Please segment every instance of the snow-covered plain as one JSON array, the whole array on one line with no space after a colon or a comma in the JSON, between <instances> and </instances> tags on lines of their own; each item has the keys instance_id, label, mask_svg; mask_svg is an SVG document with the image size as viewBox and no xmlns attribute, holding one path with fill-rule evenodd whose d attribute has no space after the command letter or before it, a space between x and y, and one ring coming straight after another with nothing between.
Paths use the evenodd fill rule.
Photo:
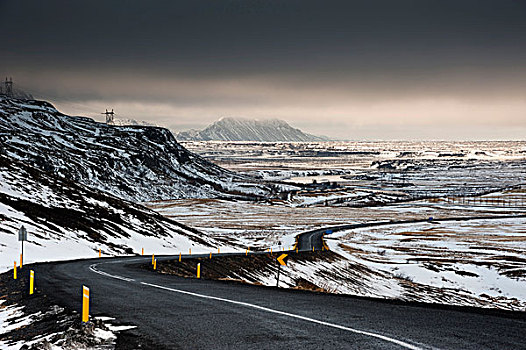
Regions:
<instances>
[{"instance_id":1,"label":"snow-covered plain","mask_svg":"<svg viewBox=\"0 0 526 350\"><path fill-rule=\"evenodd\" d=\"M275 246L281 241L288 241L297 233L319 227L368 222L455 217L470 217L526 214L526 142L341 142L307 143L187 142L186 147L223 166L265 179L317 184L301 191L294 191L287 199L253 203L203 199L148 203L156 211L204 231L212 237L230 239L241 245L249 245L262 249ZM297 287L297 280L304 279L324 290L331 292L458 305L469 305L519 310L525 309L524 238L521 229L525 219L516 218L503 220L471 221L443 224L450 234L419 233L412 236L390 233L391 227L386 225L385 233L380 226L374 234L364 229L362 234L340 233L327 241L337 257L310 261L291 261L283 271L282 286ZM263 271L252 271L230 277L250 280L269 285L275 285L275 271L270 267ZM511 255L509 247L518 250Z\"/></svg>"},{"instance_id":2,"label":"snow-covered plain","mask_svg":"<svg viewBox=\"0 0 526 350\"><path fill-rule=\"evenodd\" d=\"M306 184L312 183L338 185L331 187L328 194L326 186L313 187L307 192L293 193L291 203L298 206L313 205L349 206L385 203L432 197L479 195L526 182L526 141L483 141L461 142L426 141L356 141L341 142L333 141L300 143L286 142L263 143L251 142L182 142L188 149L226 168L242 172L261 179L276 180Z\"/></svg>"},{"instance_id":3,"label":"snow-covered plain","mask_svg":"<svg viewBox=\"0 0 526 350\"><path fill-rule=\"evenodd\" d=\"M369 270L390 276L384 281L378 281L377 286L371 285L371 290L382 284L403 282L399 298L403 299L436 302L437 291L443 291L442 299L453 293L464 296L464 303L480 306L497 305L504 308L526 310L526 218L511 218L509 219L485 219L469 221L437 222L384 226L373 228L365 228L335 233L327 241L332 250L343 256L346 260L366 266ZM423 287L418 296L413 290L415 286Z\"/></svg>"}]
</instances>

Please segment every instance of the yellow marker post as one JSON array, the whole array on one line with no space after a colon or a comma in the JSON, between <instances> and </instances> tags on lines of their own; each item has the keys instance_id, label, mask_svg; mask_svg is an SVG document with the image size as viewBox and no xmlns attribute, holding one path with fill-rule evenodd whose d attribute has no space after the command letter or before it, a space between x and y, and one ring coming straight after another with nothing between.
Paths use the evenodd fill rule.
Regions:
<instances>
[{"instance_id":1,"label":"yellow marker post","mask_svg":"<svg viewBox=\"0 0 526 350\"><path fill-rule=\"evenodd\" d=\"M296 250L296 253L298 253L298 248L294 249Z\"/></svg>"},{"instance_id":2,"label":"yellow marker post","mask_svg":"<svg viewBox=\"0 0 526 350\"><path fill-rule=\"evenodd\" d=\"M144 248L142 248L141 255L144 255Z\"/></svg>"},{"instance_id":3,"label":"yellow marker post","mask_svg":"<svg viewBox=\"0 0 526 350\"><path fill-rule=\"evenodd\" d=\"M23 266L23 254L20 254L20 268L24 267Z\"/></svg>"},{"instance_id":4,"label":"yellow marker post","mask_svg":"<svg viewBox=\"0 0 526 350\"><path fill-rule=\"evenodd\" d=\"M220 254L220 248L218 248L218 254Z\"/></svg>"},{"instance_id":5,"label":"yellow marker post","mask_svg":"<svg viewBox=\"0 0 526 350\"><path fill-rule=\"evenodd\" d=\"M189 255L191 255L191 248L189 248Z\"/></svg>"},{"instance_id":6,"label":"yellow marker post","mask_svg":"<svg viewBox=\"0 0 526 350\"><path fill-rule=\"evenodd\" d=\"M89 301L90 297L89 288L85 286L83 286L83 293L82 312L82 323L87 323L89 320Z\"/></svg>"},{"instance_id":7,"label":"yellow marker post","mask_svg":"<svg viewBox=\"0 0 526 350\"><path fill-rule=\"evenodd\" d=\"M99 249L99 259L101 256L101 249Z\"/></svg>"},{"instance_id":8,"label":"yellow marker post","mask_svg":"<svg viewBox=\"0 0 526 350\"><path fill-rule=\"evenodd\" d=\"M197 265L197 278L200 278L201 272L200 274L201 270L201 267L199 262Z\"/></svg>"},{"instance_id":9,"label":"yellow marker post","mask_svg":"<svg viewBox=\"0 0 526 350\"><path fill-rule=\"evenodd\" d=\"M156 260L155 258L153 265L153 269L156 270Z\"/></svg>"},{"instance_id":10,"label":"yellow marker post","mask_svg":"<svg viewBox=\"0 0 526 350\"><path fill-rule=\"evenodd\" d=\"M314 245L312 248L313 253L315 250L314 249Z\"/></svg>"},{"instance_id":11,"label":"yellow marker post","mask_svg":"<svg viewBox=\"0 0 526 350\"><path fill-rule=\"evenodd\" d=\"M210 260L212 257L212 253L210 251L209 258Z\"/></svg>"},{"instance_id":12,"label":"yellow marker post","mask_svg":"<svg viewBox=\"0 0 526 350\"><path fill-rule=\"evenodd\" d=\"M17 278L17 268L16 261L14 261L14 271L13 269L14 276L15 281Z\"/></svg>"},{"instance_id":13,"label":"yellow marker post","mask_svg":"<svg viewBox=\"0 0 526 350\"><path fill-rule=\"evenodd\" d=\"M34 292L34 271L32 270L30 270L30 280L29 293L31 296Z\"/></svg>"},{"instance_id":14,"label":"yellow marker post","mask_svg":"<svg viewBox=\"0 0 526 350\"><path fill-rule=\"evenodd\" d=\"M248 247L246 250L246 256L248 256Z\"/></svg>"},{"instance_id":15,"label":"yellow marker post","mask_svg":"<svg viewBox=\"0 0 526 350\"><path fill-rule=\"evenodd\" d=\"M152 266L154 263L154 259L155 261L154 255L153 253L152 256Z\"/></svg>"},{"instance_id":16,"label":"yellow marker post","mask_svg":"<svg viewBox=\"0 0 526 350\"><path fill-rule=\"evenodd\" d=\"M179 255L179 262L181 262L181 252Z\"/></svg>"},{"instance_id":17,"label":"yellow marker post","mask_svg":"<svg viewBox=\"0 0 526 350\"><path fill-rule=\"evenodd\" d=\"M273 254L272 249L271 247L270 249L270 254L272 255Z\"/></svg>"}]
</instances>

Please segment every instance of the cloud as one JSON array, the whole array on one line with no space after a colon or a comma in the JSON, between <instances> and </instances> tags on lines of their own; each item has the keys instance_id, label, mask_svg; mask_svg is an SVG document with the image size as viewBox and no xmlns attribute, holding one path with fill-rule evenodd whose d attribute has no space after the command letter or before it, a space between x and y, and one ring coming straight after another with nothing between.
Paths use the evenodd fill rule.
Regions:
<instances>
[{"instance_id":1,"label":"cloud","mask_svg":"<svg viewBox=\"0 0 526 350\"><path fill-rule=\"evenodd\" d=\"M0 2L0 31L3 35L5 49L0 56L0 72L14 77L16 84L41 98L50 100L69 113L94 115L105 108L114 108L127 116L173 127L204 126L221 116L274 117L286 119L313 132L339 137L359 129L364 138L387 137L396 128L406 131L409 138L438 133L449 135L447 128L470 126L475 138L494 137L496 129L511 130L524 127L526 74L526 5L516 1L324 1L298 0L158 1L154 3L131 0L123 7L119 1L94 2L49 0L49 1Z\"/></svg>"}]
</instances>

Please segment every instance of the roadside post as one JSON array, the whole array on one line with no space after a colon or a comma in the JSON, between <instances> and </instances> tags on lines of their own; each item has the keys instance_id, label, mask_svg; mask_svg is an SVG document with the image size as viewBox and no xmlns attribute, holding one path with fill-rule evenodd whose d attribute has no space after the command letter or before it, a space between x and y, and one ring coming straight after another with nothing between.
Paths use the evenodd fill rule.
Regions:
<instances>
[{"instance_id":1,"label":"roadside post","mask_svg":"<svg viewBox=\"0 0 526 350\"><path fill-rule=\"evenodd\" d=\"M82 323L84 324L88 322L89 320L89 309L90 293L89 288L85 286L83 286L83 293L82 312Z\"/></svg>"},{"instance_id":2,"label":"roadside post","mask_svg":"<svg viewBox=\"0 0 526 350\"><path fill-rule=\"evenodd\" d=\"M141 255L144 255L144 248L142 248Z\"/></svg>"},{"instance_id":3,"label":"roadside post","mask_svg":"<svg viewBox=\"0 0 526 350\"><path fill-rule=\"evenodd\" d=\"M21 243L20 265L20 268L22 268L23 264L24 244L24 241L27 241L27 232L26 228L22 225L18 233L18 241L22 242Z\"/></svg>"},{"instance_id":4,"label":"roadside post","mask_svg":"<svg viewBox=\"0 0 526 350\"><path fill-rule=\"evenodd\" d=\"M181 259L182 257L180 252L179 257L179 262L181 262Z\"/></svg>"},{"instance_id":5,"label":"roadside post","mask_svg":"<svg viewBox=\"0 0 526 350\"><path fill-rule=\"evenodd\" d=\"M156 270L156 260L155 258L153 265L153 269Z\"/></svg>"},{"instance_id":6,"label":"roadside post","mask_svg":"<svg viewBox=\"0 0 526 350\"><path fill-rule=\"evenodd\" d=\"M17 278L17 268L16 261L14 261L14 266L13 275L14 273L13 277L15 281Z\"/></svg>"},{"instance_id":7,"label":"roadside post","mask_svg":"<svg viewBox=\"0 0 526 350\"><path fill-rule=\"evenodd\" d=\"M277 259L278 263L279 263L278 267L277 278L277 282L276 287L279 287L279 281L281 266L287 266L288 254L281 254Z\"/></svg>"},{"instance_id":8,"label":"roadside post","mask_svg":"<svg viewBox=\"0 0 526 350\"><path fill-rule=\"evenodd\" d=\"M99 249L99 258L101 258L101 249Z\"/></svg>"},{"instance_id":9,"label":"roadside post","mask_svg":"<svg viewBox=\"0 0 526 350\"><path fill-rule=\"evenodd\" d=\"M197 265L197 274L196 274L198 279L200 278L201 272L201 266L199 262Z\"/></svg>"},{"instance_id":10,"label":"roadside post","mask_svg":"<svg viewBox=\"0 0 526 350\"><path fill-rule=\"evenodd\" d=\"M212 257L212 252L210 252L209 255L209 259L213 258Z\"/></svg>"},{"instance_id":11,"label":"roadside post","mask_svg":"<svg viewBox=\"0 0 526 350\"><path fill-rule=\"evenodd\" d=\"M155 260L154 254L152 254L152 266L154 264L154 260Z\"/></svg>"},{"instance_id":12,"label":"roadside post","mask_svg":"<svg viewBox=\"0 0 526 350\"><path fill-rule=\"evenodd\" d=\"M34 292L34 271L32 270L30 270L30 280L29 293L31 296Z\"/></svg>"}]
</instances>

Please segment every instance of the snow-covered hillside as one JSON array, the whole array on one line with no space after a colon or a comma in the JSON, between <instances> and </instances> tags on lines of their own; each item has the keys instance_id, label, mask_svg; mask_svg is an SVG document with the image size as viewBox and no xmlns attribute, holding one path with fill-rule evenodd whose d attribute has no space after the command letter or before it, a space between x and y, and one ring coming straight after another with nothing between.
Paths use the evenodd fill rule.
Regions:
<instances>
[{"instance_id":1,"label":"snow-covered hillside","mask_svg":"<svg viewBox=\"0 0 526 350\"><path fill-rule=\"evenodd\" d=\"M0 152L55 175L81 183L90 187L111 193L122 198L137 201L184 198L223 197L251 198L270 195L272 191L268 186L219 167L188 151L177 142L170 131L161 127L138 126L111 126L96 122L89 118L67 116L57 111L51 104L41 101L11 99L0 95Z\"/></svg>"},{"instance_id":2,"label":"snow-covered hillside","mask_svg":"<svg viewBox=\"0 0 526 350\"><path fill-rule=\"evenodd\" d=\"M277 142L289 141L294 142L321 141L327 141L325 138L304 133L300 130L292 127L284 121L276 119L264 120L257 120L234 118L222 118L202 130L193 130L177 133L177 139L181 141L244 141Z\"/></svg>"},{"instance_id":3,"label":"snow-covered hillside","mask_svg":"<svg viewBox=\"0 0 526 350\"><path fill-rule=\"evenodd\" d=\"M186 252L192 247L194 252L216 249L219 244L198 231L185 226L140 206L80 185L68 180L58 178L0 154L0 272L12 266L14 260L18 260L20 246L17 233L19 228L24 225L28 232L28 241L25 245L25 262L94 257L98 256L98 249L102 250L103 256L140 253L143 247L146 254L164 254Z\"/></svg>"}]
</instances>

